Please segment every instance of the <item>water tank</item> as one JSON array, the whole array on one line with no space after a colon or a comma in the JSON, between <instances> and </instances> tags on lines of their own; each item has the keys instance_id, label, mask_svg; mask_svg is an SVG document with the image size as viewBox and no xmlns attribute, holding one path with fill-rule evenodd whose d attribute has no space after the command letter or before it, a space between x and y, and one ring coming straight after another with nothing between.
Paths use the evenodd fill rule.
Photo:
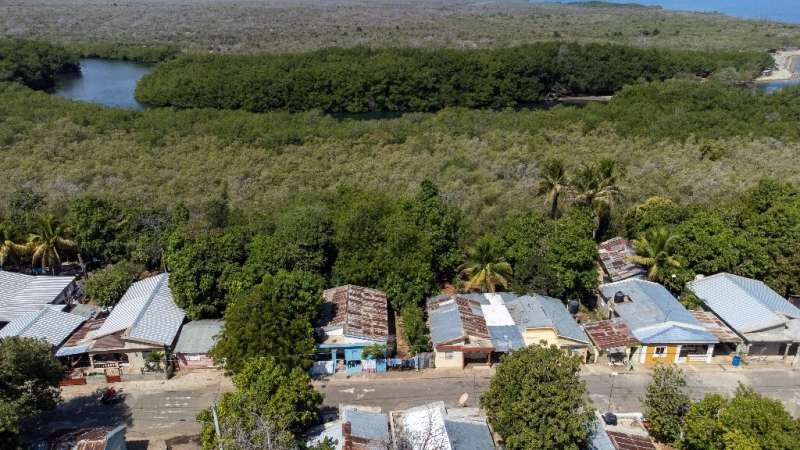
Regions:
<instances>
[{"instance_id":1,"label":"water tank","mask_svg":"<svg viewBox=\"0 0 800 450\"><path fill-rule=\"evenodd\" d=\"M614 413L610 412L607 412L602 415L603 421L604 419L605 424L612 426L616 426L618 423L617 417Z\"/></svg>"},{"instance_id":2,"label":"water tank","mask_svg":"<svg viewBox=\"0 0 800 450\"><path fill-rule=\"evenodd\" d=\"M621 291L617 291L614 295L614 302L617 303L623 303L625 300L625 294Z\"/></svg>"},{"instance_id":3,"label":"water tank","mask_svg":"<svg viewBox=\"0 0 800 450\"><path fill-rule=\"evenodd\" d=\"M701 274L697 274L695 277L695 280L701 280L705 278L705 276Z\"/></svg>"},{"instance_id":4,"label":"water tank","mask_svg":"<svg viewBox=\"0 0 800 450\"><path fill-rule=\"evenodd\" d=\"M574 316L578 313L579 309L579 302L576 300L570 300L567 305L569 313Z\"/></svg>"}]
</instances>

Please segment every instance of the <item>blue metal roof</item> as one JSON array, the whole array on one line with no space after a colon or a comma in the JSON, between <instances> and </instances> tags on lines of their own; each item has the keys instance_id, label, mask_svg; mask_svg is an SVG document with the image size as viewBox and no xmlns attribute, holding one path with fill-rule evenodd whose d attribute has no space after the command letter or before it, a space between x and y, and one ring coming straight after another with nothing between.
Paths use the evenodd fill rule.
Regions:
<instances>
[{"instance_id":1,"label":"blue metal roof","mask_svg":"<svg viewBox=\"0 0 800 450\"><path fill-rule=\"evenodd\" d=\"M510 299L506 301L506 307L517 325L522 330L530 328L553 327L558 335L581 342L589 343L588 337L581 326L577 323L560 300L554 298L535 294Z\"/></svg>"},{"instance_id":2,"label":"blue metal roof","mask_svg":"<svg viewBox=\"0 0 800 450\"><path fill-rule=\"evenodd\" d=\"M645 344L652 343L718 343L717 339L703 327L701 323L665 288L661 284L635 278L612 283L601 285L599 289L604 297L613 305L613 309L640 342ZM622 292L630 300L622 303L613 303L616 292ZM665 339L677 339L670 341L665 341Z\"/></svg>"},{"instance_id":3,"label":"blue metal roof","mask_svg":"<svg viewBox=\"0 0 800 450\"><path fill-rule=\"evenodd\" d=\"M449 303L445 302L437 308L429 312L429 316L431 340L435 344L440 344L450 342L466 336L460 317L456 303L453 301Z\"/></svg>"},{"instance_id":4,"label":"blue metal roof","mask_svg":"<svg viewBox=\"0 0 800 450\"><path fill-rule=\"evenodd\" d=\"M491 336L492 343L496 350L501 352L520 349L525 347L525 343L522 335L518 327L513 325L506 326L486 326Z\"/></svg>"},{"instance_id":5,"label":"blue metal roof","mask_svg":"<svg viewBox=\"0 0 800 450\"><path fill-rule=\"evenodd\" d=\"M388 420L387 415L382 413L366 411L348 407L344 408L343 421L350 422L351 426L351 435L355 437L373 440L378 440L389 443L390 439Z\"/></svg>"},{"instance_id":6,"label":"blue metal roof","mask_svg":"<svg viewBox=\"0 0 800 450\"><path fill-rule=\"evenodd\" d=\"M720 273L715 275L697 279L687 284L688 288L708 306L711 310L736 331L741 334L764 330L781 326L786 323L786 318L800 318L800 310L778 294L761 281L751 279L726 273Z\"/></svg>"}]
</instances>

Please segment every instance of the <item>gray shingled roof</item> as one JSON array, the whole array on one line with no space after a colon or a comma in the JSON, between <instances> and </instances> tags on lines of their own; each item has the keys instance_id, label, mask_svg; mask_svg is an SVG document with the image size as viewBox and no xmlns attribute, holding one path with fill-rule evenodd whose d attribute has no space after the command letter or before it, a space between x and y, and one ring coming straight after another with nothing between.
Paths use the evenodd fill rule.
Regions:
<instances>
[{"instance_id":1,"label":"gray shingled roof","mask_svg":"<svg viewBox=\"0 0 800 450\"><path fill-rule=\"evenodd\" d=\"M529 328L551 327L555 329L557 334L563 337L588 344L590 340L581 326L576 322L560 299L534 294L524 296L506 300L506 307L519 328L523 330Z\"/></svg>"},{"instance_id":2,"label":"gray shingled roof","mask_svg":"<svg viewBox=\"0 0 800 450\"><path fill-rule=\"evenodd\" d=\"M39 310L55 301L74 280L74 277L64 276L36 276L4 271L0 270L0 322L10 322L19 316Z\"/></svg>"},{"instance_id":3,"label":"gray shingled roof","mask_svg":"<svg viewBox=\"0 0 800 450\"><path fill-rule=\"evenodd\" d=\"M16 318L0 330L0 338L10 337L15 336L38 339L43 339L53 346L61 345L69 336L73 332L86 320L83 317L69 313L62 312L49 308L44 308L40 310L27 313Z\"/></svg>"},{"instance_id":4,"label":"gray shingled roof","mask_svg":"<svg viewBox=\"0 0 800 450\"><path fill-rule=\"evenodd\" d=\"M787 318L794 319L800 318L800 310L767 286L763 282L726 273L720 273L715 275L698 279L688 283L687 287L699 298L716 314L736 331L741 334L770 329L784 325Z\"/></svg>"},{"instance_id":5,"label":"gray shingled roof","mask_svg":"<svg viewBox=\"0 0 800 450\"><path fill-rule=\"evenodd\" d=\"M161 274L134 283L128 290L100 328L93 333L92 337L97 338L126 330L124 338L155 344L168 346L172 344L185 316L184 312L174 303L168 283L169 274Z\"/></svg>"},{"instance_id":6,"label":"gray shingled roof","mask_svg":"<svg viewBox=\"0 0 800 450\"><path fill-rule=\"evenodd\" d=\"M701 323L665 288L661 284L634 278L602 285L599 288L604 298L608 299L609 303L614 302L615 292L622 292L631 300L621 303L614 303L613 309L628 327L635 338L644 344L655 343L718 343L717 339L703 327Z\"/></svg>"},{"instance_id":7,"label":"gray shingled roof","mask_svg":"<svg viewBox=\"0 0 800 450\"><path fill-rule=\"evenodd\" d=\"M207 354L213 346L221 330L223 324L223 320L199 320L186 323L182 327L176 344L173 353L197 354Z\"/></svg>"}]
</instances>

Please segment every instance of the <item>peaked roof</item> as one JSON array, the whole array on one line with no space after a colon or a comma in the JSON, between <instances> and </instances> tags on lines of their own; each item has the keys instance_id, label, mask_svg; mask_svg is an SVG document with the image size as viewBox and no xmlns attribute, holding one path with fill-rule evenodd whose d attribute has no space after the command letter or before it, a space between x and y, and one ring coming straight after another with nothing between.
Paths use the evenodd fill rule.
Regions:
<instances>
[{"instance_id":1,"label":"peaked roof","mask_svg":"<svg viewBox=\"0 0 800 450\"><path fill-rule=\"evenodd\" d=\"M627 347L631 345L636 345L638 342L632 335L626 324L619 318L609 319L585 324L584 329L596 346L601 349L607 349L619 347Z\"/></svg>"},{"instance_id":2,"label":"peaked roof","mask_svg":"<svg viewBox=\"0 0 800 450\"><path fill-rule=\"evenodd\" d=\"M388 316L388 301L385 293L378 290L352 285L345 285L325 290L323 294L326 305L332 309L327 315L327 320L323 327L326 330L342 327L344 336L381 341L386 341L389 335Z\"/></svg>"},{"instance_id":3,"label":"peaked roof","mask_svg":"<svg viewBox=\"0 0 800 450\"><path fill-rule=\"evenodd\" d=\"M222 328L223 320L198 320L184 324L180 331L180 334L173 350L173 353L200 354L208 353L213 346Z\"/></svg>"},{"instance_id":4,"label":"peaked roof","mask_svg":"<svg viewBox=\"0 0 800 450\"><path fill-rule=\"evenodd\" d=\"M85 321L84 317L47 308L44 308L40 310L27 313L19 316L0 330L0 338L10 337L15 336L38 339L43 339L53 346L59 346Z\"/></svg>"},{"instance_id":5,"label":"peaked roof","mask_svg":"<svg viewBox=\"0 0 800 450\"><path fill-rule=\"evenodd\" d=\"M736 331L740 333L747 333L760 331L785 325L787 319L800 319L800 310L778 294L761 281L747 278L727 273L720 273L715 275L697 279L688 283L687 287L709 308Z\"/></svg>"},{"instance_id":6,"label":"peaked roof","mask_svg":"<svg viewBox=\"0 0 800 450\"><path fill-rule=\"evenodd\" d=\"M491 337L480 302L457 295L455 296L441 296L428 299L428 312L430 325L431 339L434 344L446 344L461 339L465 339L469 336L482 339L490 339Z\"/></svg>"},{"instance_id":7,"label":"peaked roof","mask_svg":"<svg viewBox=\"0 0 800 450\"><path fill-rule=\"evenodd\" d=\"M37 276L4 271L0 270L0 322L10 322L17 317L34 311L38 311L48 305L53 303L76 278L68 276L53 276L41 275Z\"/></svg>"},{"instance_id":8,"label":"peaked roof","mask_svg":"<svg viewBox=\"0 0 800 450\"><path fill-rule=\"evenodd\" d=\"M635 338L644 344L654 343L718 343L717 338L706 330L698 320L665 288L660 284L636 278L621 281L602 285L598 288L617 314L628 327ZM614 297L617 292L622 292L626 297L626 301L621 303L614 303Z\"/></svg>"},{"instance_id":9,"label":"peaked roof","mask_svg":"<svg viewBox=\"0 0 800 450\"><path fill-rule=\"evenodd\" d=\"M589 339L583 329L571 315L561 300L537 294L531 294L507 300L506 305L517 326L521 329L546 327L554 329L559 336L589 344Z\"/></svg>"},{"instance_id":10,"label":"peaked roof","mask_svg":"<svg viewBox=\"0 0 800 450\"><path fill-rule=\"evenodd\" d=\"M390 443L391 439L389 431L388 415L381 412L374 412L351 406L342 407L342 422L350 422L350 436L357 438Z\"/></svg>"},{"instance_id":11,"label":"peaked roof","mask_svg":"<svg viewBox=\"0 0 800 450\"><path fill-rule=\"evenodd\" d=\"M164 273L136 282L128 290L99 329L91 333L91 337L95 339L125 330L124 338L155 344L168 346L172 344L185 316L185 312L175 304L168 284L169 274Z\"/></svg>"},{"instance_id":12,"label":"peaked roof","mask_svg":"<svg viewBox=\"0 0 800 450\"><path fill-rule=\"evenodd\" d=\"M643 267L635 264L630 261L630 257L634 256L635 252L629 241L621 237L616 237L598 244L598 252L601 264L604 270L612 282L619 281L629 278L643 275L647 272Z\"/></svg>"},{"instance_id":13,"label":"peaked roof","mask_svg":"<svg viewBox=\"0 0 800 450\"><path fill-rule=\"evenodd\" d=\"M401 411L391 411L391 417L396 445L413 450L424 450L430 448L445 450L489 450L495 448L493 439L485 418L479 411L473 408L446 408L443 402L439 401Z\"/></svg>"}]
</instances>

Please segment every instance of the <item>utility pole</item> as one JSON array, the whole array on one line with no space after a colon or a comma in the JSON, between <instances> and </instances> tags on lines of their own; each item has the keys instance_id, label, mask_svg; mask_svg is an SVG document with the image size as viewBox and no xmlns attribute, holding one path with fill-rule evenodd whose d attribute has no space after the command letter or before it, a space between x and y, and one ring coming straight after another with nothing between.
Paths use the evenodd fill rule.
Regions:
<instances>
[{"instance_id":1,"label":"utility pole","mask_svg":"<svg viewBox=\"0 0 800 450\"><path fill-rule=\"evenodd\" d=\"M222 438L217 414L216 409L216 399L212 401L211 406L211 410L218 444L219 450L224 450L221 439Z\"/></svg>"},{"instance_id":2,"label":"utility pole","mask_svg":"<svg viewBox=\"0 0 800 450\"><path fill-rule=\"evenodd\" d=\"M613 413L613 401L614 383L616 376L617 378L618 373L617 372L613 372L610 374L611 382L609 400L609 411Z\"/></svg>"}]
</instances>

